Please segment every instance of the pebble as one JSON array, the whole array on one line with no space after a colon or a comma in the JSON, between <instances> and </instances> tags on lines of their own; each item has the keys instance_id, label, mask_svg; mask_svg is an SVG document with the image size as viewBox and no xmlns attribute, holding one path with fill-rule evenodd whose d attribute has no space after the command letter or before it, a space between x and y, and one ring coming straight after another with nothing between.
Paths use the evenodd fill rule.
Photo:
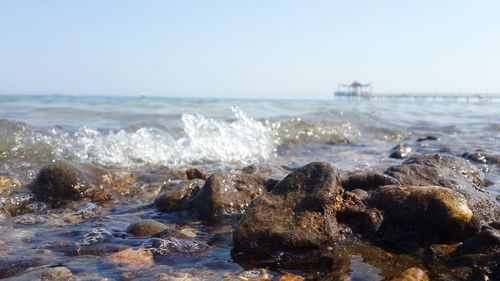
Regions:
<instances>
[{"instance_id":1,"label":"pebble","mask_svg":"<svg viewBox=\"0 0 500 281\"><path fill-rule=\"evenodd\" d=\"M106 262L116 266L134 270L145 269L151 269L154 265L153 254L150 250L142 248L136 250L131 248L116 253L111 255L106 258Z\"/></svg>"},{"instance_id":2,"label":"pebble","mask_svg":"<svg viewBox=\"0 0 500 281\"><path fill-rule=\"evenodd\" d=\"M415 267L412 267L406 270L398 276L392 279L392 281L428 281L430 280L426 272L423 270L419 268Z\"/></svg>"},{"instance_id":3,"label":"pebble","mask_svg":"<svg viewBox=\"0 0 500 281\"><path fill-rule=\"evenodd\" d=\"M57 280L66 279L72 276L73 276L71 270L64 266L57 266L49 269L41 273L42 280Z\"/></svg>"}]
</instances>

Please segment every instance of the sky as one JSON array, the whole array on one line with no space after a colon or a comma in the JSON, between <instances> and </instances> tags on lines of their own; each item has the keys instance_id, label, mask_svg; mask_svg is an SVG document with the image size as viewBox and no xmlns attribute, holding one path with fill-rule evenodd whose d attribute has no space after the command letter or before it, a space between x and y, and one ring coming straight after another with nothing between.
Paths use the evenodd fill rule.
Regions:
<instances>
[{"instance_id":1,"label":"sky","mask_svg":"<svg viewBox=\"0 0 500 281\"><path fill-rule=\"evenodd\" d=\"M376 93L500 93L500 1L431 0L411 1L357 0L347 1L270 1L266 0L238 1L167 1L87 0L78 1L0 0L0 94L144 95L186 97L277 98L330 98L338 84L354 81L371 82Z\"/></svg>"}]
</instances>

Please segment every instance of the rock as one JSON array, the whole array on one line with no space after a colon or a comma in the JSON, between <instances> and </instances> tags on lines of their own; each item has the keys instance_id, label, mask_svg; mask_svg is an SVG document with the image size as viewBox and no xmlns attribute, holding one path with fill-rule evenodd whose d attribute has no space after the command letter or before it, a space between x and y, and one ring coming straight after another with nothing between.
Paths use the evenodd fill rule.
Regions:
<instances>
[{"instance_id":1,"label":"rock","mask_svg":"<svg viewBox=\"0 0 500 281\"><path fill-rule=\"evenodd\" d=\"M140 248L136 250L131 248L113 254L109 256L105 259L107 263L111 264L115 266L133 270L148 269L152 268L154 265L153 255L151 250Z\"/></svg>"},{"instance_id":2,"label":"rock","mask_svg":"<svg viewBox=\"0 0 500 281\"><path fill-rule=\"evenodd\" d=\"M0 206L0 222L6 221L7 220L11 218L10 214L6 208Z\"/></svg>"},{"instance_id":3,"label":"rock","mask_svg":"<svg viewBox=\"0 0 500 281\"><path fill-rule=\"evenodd\" d=\"M419 138L418 137L417 142L428 141L438 141L439 139L438 137L431 135L429 135L423 138Z\"/></svg>"},{"instance_id":4,"label":"rock","mask_svg":"<svg viewBox=\"0 0 500 281\"><path fill-rule=\"evenodd\" d=\"M169 212L182 211L187 210L192 208L194 204L194 198L197 194L203 185L205 181L199 180L192 180L172 181L166 184L162 187L161 194L156 197L154 204L157 209L164 212Z\"/></svg>"},{"instance_id":5,"label":"rock","mask_svg":"<svg viewBox=\"0 0 500 281\"><path fill-rule=\"evenodd\" d=\"M63 162L60 162L46 166L41 169L36 178L30 185L30 188L37 197L50 200L92 198L97 195L100 200L105 199L99 192L103 189L100 185L102 178L106 173L105 171L93 166L85 164L81 164L77 165Z\"/></svg>"},{"instance_id":6,"label":"rock","mask_svg":"<svg viewBox=\"0 0 500 281\"><path fill-rule=\"evenodd\" d=\"M231 173L216 173L210 176L196 196L194 200L195 208L197 212L202 218L216 220L234 217L242 214L250 202L256 197L262 194L266 191L266 179L262 176Z\"/></svg>"},{"instance_id":7,"label":"rock","mask_svg":"<svg viewBox=\"0 0 500 281\"><path fill-rule=\"evenodd\" d=\"M438 168L441 172L446 172L451 175L452 174L463 176L467 180L473 184L478 187L483 187L485 184L485 177L483 173L479 170L471 165L469 162L462 158L450 155L440 154L424 154L420 155L415 155L411 157L403 162L405 164L418 164L430 167Z\"/></svg>"},{"instance_id":8,"label":"rock","mask_svg":"<svg viewBox=\"0 0 500 281\"><path fill-rule=\"evenodd\" d=\"M285 273L280 276L279 281L302 281L306 279L303 276L295 274L289 273Z\"/></svg>"},{"instance_id":9,"label":"rock","mask_svg":"<svg viewBox=\"0 0 500 281\"><path fill-rule=\"evenodd\" d=\"M8 258L0 259L0 278L5 278L13 276L25 271L30 268L39 266L43 264L43 260L40 258L32 258L20 259Z\"/></svg>"},{"instance_id":10,"label":"rock","mask_svg":"<svg viewBox=\"0 0 500 281\"><path fill-rule=\"evenodd\" d=\"M471 160L475 162L486 164L500 164L500 155L493 155L488 153L480 150L475 152L469 153L469 152L462 154L462 157Z\"/></svg>"},{"instance_id":11,"label":"rock","mask_svg":"<svg viewBox=\"0 0 500 281\"><path fill-rule=\"evenodd\" d=\"M329 163L313 162L292 172L273 188L271 192L260 196L250 204L233 235L235 250L243 252L258 252L267 253L274 250L304 250L325 249L327 245L331 245L339 239L339 228L335 216L335 210L338 206L343 189L340 187L339 174L336 168Z\"/></svg>"},{"instance_id":12,"label":"rock","mask_svg":"<svg viewBox=\"0 0 500 281\"><path fill-rule=\"evenodd\" d=\"M428 281L430 280L427 274L424 270L421 269L416 267L412 267L404 271L403 273L396 277L391 280L394 281Z\"/></svg>"},{"instance_id":13,"label":"rock","mask_svg":"<svg viewBox=\"0 0 500 281\"><path fill-rule=\"evenodd\" d=\"M399 181L401 185L424 186L434 186L438 185L452 189L464 195L467 200L469 208L473 211L475 216L485 225L493 221L500 221L500 207L493 195L486 192L482 189L486 182L483 173L474 167L466 160L455 156L435 154L436 155L415 155L404 161L402 165L391 166L384 173Z\"/></svg>"},{"instance_id":14,"label":"rock","mask_svg":"<svg viewBox=\"0 0 500 281\"><path fill-rule=\"evenodd\" d=\"M383 224L380 231L385 241L390 242L406 241L411 240L439 243L459 241L463 241L478 232L479 226L477 222L473 217L473 213L468 206L465 198L459 193L448 188L437 186L428 186L424 187L414 186L386 186L377 190L369 200L369 206L377 208L383 212Z\"/></svg>"},{"instance_id":15,"label":"rock","mask_svg":"<svg viewBox=\"0 0 500 281\"><path fill-rule=\"evenodd\" d=\"M380 186L391 185L400 185L399 181L385 174L370 172L366 173L356 173L341 177L341 183L342 187L346 190L362 189L363 190L373 190L379 188Z\"/></svg>"},{"instance_id":16,"label":"rock","mask_svg":"<svg viewBox=\"0 0 500 281\"><path fill-rule=\"evenodd\" d=\"M156 234L161 232L168 228L168 226L162 223L152 220L143 220L133 223L127 228L127 232L135 236L148 236Z\"/></svg>"},{"instance_id":17,"label":"rock","mask_svg":"<svg viewBox=\"0 0 500 281\"><path fill-rule=\"evenodd\" d=\"M169 235L165 235L160 238L150 238L143 242L142 247L143 248L150 250L155 254L162 256L173 254L177 255L180 254L197 254L204 251L207 247L206 243L188 237L183 235L185 237L174 237Z\"/></svg>"},{"instance_id":18,"label":"rock","mask_svg":"<svg viewBox=\"0 0 500 281\"><path fill-rule=\"evenodd\" d=\"M371 237L377 232L381 225L383 220L382 212L374 208L367 208L363 202L364 198L353 192L345 192L342 197L342 205L336 212L336 218L339 223L350 227L353 232L365 237Z\"/></svg>"},{"instance_id":19,"label":"rock","mask_svg":"<svg viewBox=\"0 0 500 281\"><path fill-rule=\"evenodd\" d=\"M73 275L71 271L71 270L64 266L55 266L57 267L52 267L42 273L41 276L43 280L59 280L63 279L65 280Z\"/></svg>"},{"instance_id":20,"label":"rock","mask_svg":"<svg viewBox=\"0 0 500 281\"><path fill-rule=\"evenodd\" d=\"M389 157L392 158L401 159L407 157L412 151L411 147L407 146L406 144L400 143L394 147L390 150L390 154Z\"/></svg>"},{"instance_id":21,"label":"rock","mask_svg":"<svg viewBox=\"0 0 500 281\"><path fill-rule=\"evenodd\" d=\"M467 240L458 248L457 255L473 254L486 253L493 253L495 252L500 253L500 231L490 228L486 228L476 235Z\"/></svg>"},{"instance_id":22,"label":"rock","mask_svg":"<svg viewBox=\"0 0 500 281\"><path fill-rule=\"evenodd\" d=\"M205 172L197 168L191 168L186 170L186 176L188 180L199 179L207 180L209 176L208 173Z\"/></svg>"},{"instance_id":23,"label":"rock","mask_svg":"<svg viewBox=\"0 0 500 281\"><path fill-rule=\"evenodd\" d=\"M273 276L269 274L267 270L263 268L258 268L260 269L256 269L246 270L241 272L235 276L232 275L234 274L227 274L229 275L224 277L228 278L224 280L231 280L252 281L271 281Z\"/></svg>"},{"instance_id":24,"label":"rock","mask_svg":"<svg viewBox=\"0 0 500 281\"><path fill-rule=\"evenodd\" d=\"M21 187L22 186L21 182L17 179L12 177L4 176L0 176L0 198L9 196L12 192L13 191Z\"/></svg>"}]
</instances>

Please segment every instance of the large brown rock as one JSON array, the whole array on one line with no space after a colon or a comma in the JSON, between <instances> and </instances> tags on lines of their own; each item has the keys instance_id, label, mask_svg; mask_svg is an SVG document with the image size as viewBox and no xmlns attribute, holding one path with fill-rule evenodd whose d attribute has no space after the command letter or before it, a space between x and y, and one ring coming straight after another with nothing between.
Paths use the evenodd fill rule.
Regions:
<instances>
[{"instance_id":1,"label":"large brown rock","mask_svg":"<svg viewBox=\"0 0 500 281\"><path fill-rule=\"evenodd\" d=\"M436 243L445 243L457 241L462 241L476 234L479 230L479 226L477 222L473 217L473 212L469 207L465 198L459 193L448 188L437 186L405 186L403 187L395 186L382 187L373 194L369 201L369 205L378 209L383 212L384 219L379 231L385 241L391 242L410 241L415 240Z\"/></svg>"},{"instance_id":2,"label":"large brown rock","mask_svg":"<svg viewBox=\"0 0 500 281\"><path fill-rule=\"evenodd\" d=\"M271 192L263 195L253 201L240 222L233 236L236 250L244 252L261 252L265 253L274 250L312 250L321 248L325 249L327 245L331 245L339 239L339 227L335 215L335 210L340 207L341 195L343 191L339 183L339 174L336 168L329 163L313 162L292 172L274 187Z\"/></svg>"},{"instance_id":3,"label":"large brown rock","mask_svg":"<svg viewBox=\"0 0 500 281\"><path fill-rule=\"evenodd\" d=\"M220 172L210 176L205 183L194 199L195 208L198 214L203 218L212 220L216 220L233 217L243 214L245 209L252 200L266 191L266 178L255 175L250 175L239 173L226 173Z\"/></svg>"},{"instance_id":4,"label":"large brown rock","mask_svg":"<svg viewBox=\"0 0 500 281\"><path fill-rule=\"evenodd\" d=\"M441 186L449 188L458 192L465 196L469 206L480 221L486 224L491 222L500 221L500 205L493 195L483 190L486 181L483 173L474 167L465 159L449 155L433 154L435 155L415 155L404 161L402 165L392 166L385 171L386 174L394 178L403 185L422 186Z\"/></svg>"},{"instance_id":5,"label":"large brown rock","mask_svg":"<svg viewBox=\"0 0 500 281\"><path fill-rule=\"evenodd\" d=\"M30 189L37 197L47 199L73 199L90 198L99 201L108 198L102 194L103 190L101 185L103 176L106 175L106 171L90 165L84 164L72 164L64 162L59 162L43 167L38 174L36 178L30 185Z\"/></svg>"}]
</instances>

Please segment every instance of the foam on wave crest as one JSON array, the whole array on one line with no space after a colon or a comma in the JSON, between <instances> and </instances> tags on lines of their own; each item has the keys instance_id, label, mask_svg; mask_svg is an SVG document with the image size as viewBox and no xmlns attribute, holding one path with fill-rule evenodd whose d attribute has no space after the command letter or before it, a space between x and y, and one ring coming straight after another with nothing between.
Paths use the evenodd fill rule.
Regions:
<instances>
[{"instance_id":1,"label":"foam on wave crest","mask_svg":"<svg viewBox=\"0 0 500 281\"><path fill-rule=\"evenodd\" d=\"M226 162L247 163L266 160L275 155L277 142L272 127L269 123L256 121L248 117L238 108L233 107L234 121L224 121L211 119L199 114L183 114L182 118L184 134L177 137L170 132L159 128L145 127L132 131L121 130L115 131L111 130L103 131L84 126L72 134L55 128L48 130L38 130L28 125L17 123L9 125L11 131L4 134L12 136L10 148L11 152L22 153L24 157L33 157L30 152L50 148L50 153L46 151L42 157L52 156L53 159L70 159L110 166L131 167L149 165L155 165L176 166L190 163L211 162ZM21 155L9 155L19 159Z\"/></svg>"}]
</instances>

